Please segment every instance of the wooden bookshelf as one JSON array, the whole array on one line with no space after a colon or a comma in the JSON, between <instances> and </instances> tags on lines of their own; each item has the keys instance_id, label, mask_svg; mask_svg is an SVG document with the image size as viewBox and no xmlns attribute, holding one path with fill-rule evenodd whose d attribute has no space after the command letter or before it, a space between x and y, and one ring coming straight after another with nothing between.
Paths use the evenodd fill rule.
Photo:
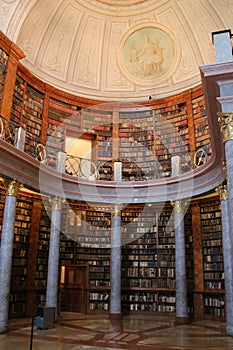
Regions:
<instances>
[{"instance_id":1,"label":"wooden bookshelf","mask_svg":"<svg viewBox=\"0 0 233 350\"><path fill-rule=\"evenodd\" d=\"M163 209L158 204L128 206L122 210L122 308L123 313L138 312L175 313L175 236L173 226L172 206L167 203ZM220 203L217 198L193 204L185 215L185 232L187 280L188 292L188 309L189 315L195 315L195 307L202 308L204 318L224 319L224 286L222 253ZM14 254L12 272L12 284L10 302L10 317L18 317L28 315L33 310L28 307L31 300L37 305L43 304L45 300L48 255L50 232L50 204L42 203L39 199L25 194L18 197L17 204L14 243ZM75 215L80 211L85 214L86 223L82 228L82 235L80 229L67 231L72 225L66 223L67 210L64 206L60 247L60 266L79 265L88 266L88 276L86 302L86 312L94 313L109 312L109 304L111 288L110 283L110 251L109 236L111 221L111 212L99 207L77 206L76 202ZM201 232L200 253L203 257L199 261L200 268L203 269L203 288L198 278L201 272L197 272L193 257L198 249L193 223L196 230L198 216L194 213L198 208ZM35 278L31 273L32 269L28 260L33 251L35 260ZM5 195L2 191L2 208L4 205ZM203 297L198 300L194 299L197 294Z\"/></svg>"},{"instance_id":2,"label":"wooden bookshelf","mask_svg":"<svg viewBox=\"0 0 233 350\"><path fill-rule=\"evenodd\" d=\"M200 207L201 211L202 246L203 258L204 286L204 315L209 316L219 316L224 317L224 273L223 254L222 237L221 214L221 208L219 199L214 200L202 203Z\"/></svg>"},{"instance_id":3,"label":"wooden bookshelf","mask_svg":"<svg viewBox=\"0 0 233 350\"><path fill-rule=\"evenodd\" d=\"M35 282L36 286L41 287L45 287L47 282L47 275L49 250L50 230L50 211L51 209L49 204L43 203L42 205L39 226L38 244L37 261L37 265L35 278ZM42 299L41 302L43 301Z\"/></svg>"},{"instance_id":4,"label":"wooden bookshelf","mask_svg":"<svg viewBox=\"0 0 233 350\"><path fill-rule=\"evenodd\" d=\"M27 299L26 295L26 291L28 268L28 258L30 237L30 233L32 213L32 198L20 194L17 199L14 231L13 254L12 262L11 283L10 303L9 308L9 318L19 317L25 316Z\"/></svg>"},{"instance_id":5,"label":"wooden bookshelf","mask_svg":"<svg viewBox=\"0 0 233 350\"><path fill-rule=\"evenodd\" d=\"M26 87L26 83L24 79L18 74L17 74L16 78L14 91L12 103L11 118L11 122L16 126L21 126L22 124L22 117L23 105L25 89Z\"/></svg>"},{"instance_id":6,"label":"wooden bookshelf","mask_svg":"<svg viewBox=\"0 0 233 350\"><path fill-rule=\"evenodd\" d=\"M44 99L44 94L32 85L25 80L20 74L17 74L15 84L12 100L12 104L10 121L15 127L22 126L26 132L25 147L24 151L30 155L35 156L36 148L36 144L40 142L40 137L42 128L42 124Z\"/></svg>"},{"instance_id":7,"label":"wooden bookshelf","mask_svg":"<svg viewBox=\"0 0 233 350\"><path fill-rule=\"evenodd\" d=\"M189 152L194 151L202 147L208 147L208 155L211 155L210 136L203 94L197 96L197 92L191 95L185 94L178 97L178 103L174 98L168 99L166 106L159 101L158 106L141 108L136 111L132 108L118 111L99 106L95 107L82 108L80 103L65 93L61 96L49 87L45 88L45 84L39 83L20 67L16 76L15 86L13 96L11 114L11 122L15 125L25 126L27 131L26 149L28 153L32 152L35 143L39 141L46 145L47 157L47 164L52 167L56 167L56 153L64 149L66 135L78 133L78 137L87 132L97 135L95 150L97 166L100 170L101 180L113 180L112 162L117 159L123 161L123 180L142 180L163 177L171 176L171 157L177 155L181 156L181 173L192 170L192 157ZM190 108L193 114L194 124L190 126ZM195 135L195 146L193 138L193 131Z\"/></svg>"},{"instance_id":8,"label":"wooden bookshelf","mask_svg":"<svg viewBox=\"0 0 233 350\"><path fill-rule=\"evenodd\" d=\"M175 312L175 238L173 228L171 227L173 222L170 218L173 209L168 205L163 209L154 205L142 207L128 208L122 214L124 229L123 234L129 242L122 247L122 303L124 312L139 311L152 311Z\"/></svg>"},{"instance_id":9,"label":"wooden bookshelf","mask_svg":"<svg viewBox=\"0 0 233 350\"><path fill-rule=\"evenodd\" d=\"M179 156L181 159L181 172L185 172L191 170L192 166L191 163L191 159L189 155L190 148L189 145L189 131L187 111L187 102L185 101L178 104L170 105L159 109L155 109L154 113L155 117L156 153L157 158L161 168L161 174L166 177L171 175L171 156Z\"/></svg>"},{"instance_id":10,"label":"wooden bookshelf","mask_svg":"<svg viewBox=\"0 0 233 350\"><path fill-rule=\"evenodd\" d=\"M5 86L6 77L7 65L9 56L1 47L0 49L0 105L2 105L3 98L4 84Z\"/></svg>"},{"instance_id":11,"label":"wooden bookshelf","mask_svg":"<svg viewBox=\"0 0 233 350\"><path fill-rule=\"evenodd\" d=\"M154 127L153 110L146 110L137 112L133 111L119 113L119 134L118 132L119 140L119 159L123 161L123 180L141 180L153 177L155 172L154 165L155 158L154 155Z\"/></svg>"},{"instance_id":12,"label":"wooden bookshelf","mask_svg":"<svg viewBox=\"0 0 233 350\"><path fill-rule=\"evenodd\" d=\"M200 149L200 148L204 149L207 155L210 156L212 152L211 143L210 131L209 126L207 111L203 94L192 99L193 119L195 128L196 150Z\"/></svg>"},{"instance_id":13,"label":"wooden bookshelf","mask_svg":"<svg viewBox=\"0 0 233 350\"><path fill-rule=\"evenodd\" d=\"M0 93L1 115L15 126L23 126L27 133L25 151L32 155L36 142L41 142L47 146L48 166L56 167L56 152L64 150L64 141L67 134L83 135L87 133L95 135L97 148L94 159L102 170L101 180L112 180L113 172L113 162L120 159L123 163L123 180L147 180L152 178L167 177L171 175L171 157L177 155L181 157L181 173L189 171L192 167L189 153L204 148L209 157L212 151L208 117L203 94L201 87L192 89L188 92L157 100L139 107L113 109L106 107L102 108L100 102L89 100L63 92L39 80L18 62L24 55L0 32ZM122 210L122 305L125 312L138 311L175 312L175 237L171 207L167 202L163 209L156 205L129 205ZM218 199L204 201L200 199L192 205L185 218L187 279L188 285L188 301L189 313L198 318L224 318L224 290L220 203ZM110 285L111 209L99 203L93 208L84 203L72 203L72 212L66 209L62 212L63 222L61 231L60 254L60 265L88 265L87 302L87 312L109 312ZM16 212L10 305L10 317L26 315L30 313L29 303L44 304L45 298L50 232L50 204L38 203L38 196L22 194L18 198ZM2 229L3 213L5 201L5 190L0 192L0 232ZM80 213L83 217L81 226L79 221Z\"/></svg>"}]
</instances>

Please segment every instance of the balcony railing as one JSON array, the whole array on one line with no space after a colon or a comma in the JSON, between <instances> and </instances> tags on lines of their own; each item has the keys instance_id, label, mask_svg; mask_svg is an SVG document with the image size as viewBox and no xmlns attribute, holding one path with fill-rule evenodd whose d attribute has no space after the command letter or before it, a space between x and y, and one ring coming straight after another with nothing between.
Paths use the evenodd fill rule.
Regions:
<instances>
[{"instance_id":1,"label":"balcony railing","mask_svg":"<svg viewBox=\"0 0 233 350\"><path fill-rule=\"evenodd\" d=\"M38 139L25 131L22 127L19 127L10 123L4 118L0 116L0 138L9 143L22 150L40 162L56 169L58 165L57 155L60 151L56 149L51 150L51 146L48 147L39 142L39 137ZM70 175L91 180L101 180L114 181L114 162L112 161L92 160L79 157L62 152L65 156L64 172ZM146 172L134 162L125 159L121 159L122 165L122 181L142 181L171 176L170 171L165 170L156 163L153 169L146 168ZM202 165L208 160L208 146L200 148L194 153L189 161L185 160L183 163L187 164L186 172ZM56 156L50 157L52 152ZM168 167L171 168L171 163Z\"/></svg>"}]
</instances>

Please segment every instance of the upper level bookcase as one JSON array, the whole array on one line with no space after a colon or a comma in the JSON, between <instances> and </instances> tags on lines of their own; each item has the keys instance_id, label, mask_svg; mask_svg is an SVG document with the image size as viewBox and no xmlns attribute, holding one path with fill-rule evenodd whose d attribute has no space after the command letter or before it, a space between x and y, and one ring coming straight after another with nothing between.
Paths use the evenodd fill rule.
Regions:
<instances>
[{"instance_id":1,"label":"upper level bookcase","mask_svg":"<svg viewBox=\"0 0 233 350\"><path fill-rule=\"evenodd\" d=\"M12 54L11 45L3 45L4 41L1 34L0 48L1 80L0 88L2 97L1 115L15 126L23 126L26 130L26 152L33 153L33 148L39 142L47 146L48 165L54 166L57 151L65 149L65 142L66 133L77 134L77 138L81 138L84 133L92 133L97 135L95 157L97 167L101 169L104 180L112 180L112 163L116 160L123 161L123 180L145 180L171 176L171 157L177 155L181 157L181 173L191 170L194 166L193 162L195 153L201 148L209 157L211 153L211 138L203 92L200 86L174 96L159 99L139 104L133 103L127 105L108 103L86 99L68 94L53 87L34 76L19 62L19 53L17 65L11 58Z\"/></svg>"},{"instance_id":2,"label":"upper level bookcase","mask_svg":"<svg viewBox=\"0 0 233 350\"><path fill-rule=\"evenodd\" d=\"M6 73L8 60L9 55L2 49L0 49L0 106L2 103L2 99L3 93L5 82Z\"/></svg>"},{"instance_id":3,"label":"upper level bookcase","mask_svg":"<svg viewBox=\"0 0 233 350\"><path fill-rule=\"evenodd\" d=\"M11 116L11 120L12 124L16 127L21 125L26 131L26 146L25 151L30 154L32 153L32 149L35 143L39 141L40 139L42 127L42 120L44 104L44 94L31 85L24 79L18 73L16 77L15 85L12 102Z\"/></svg>"}]
</instances>

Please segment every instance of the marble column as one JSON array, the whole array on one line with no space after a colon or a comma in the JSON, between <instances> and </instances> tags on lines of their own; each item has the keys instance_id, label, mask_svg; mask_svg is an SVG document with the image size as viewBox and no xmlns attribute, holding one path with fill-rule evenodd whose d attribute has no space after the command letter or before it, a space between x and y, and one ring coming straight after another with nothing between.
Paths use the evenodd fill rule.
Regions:
<instances>
[{"instance_id":1,"label":"marble column","mask_svg":"<svg viewBox=\"0 0 233 350\"><path fill-rule=\"evenodd\" d=\"M233 298L233 283L232 285L233 277L230 273L232 266L227 266L230 260L232 265L233 248L232 241L230 246L225 246L225 240L229 239L233 240L233 221L232 217L233 209L233 161L232 157L233 147L233 112L219 112L218 115L218 120L223 137L225 155L226 177L228 200L221 200L222 208L222 232L223 236L224 262L225 291L226 297L226 304L225 308L226 314L226 331L229 335L233 336L233 324L231 319L233 310L233 301L230 299ZM225 255L230 255L229 260ZM226 218L226 214L229 216Z\"/></svg>"},{"instance_id":2,"label":"marble column","mask_svg":"<svg viewBox=\"0 0 233 350\"><path fill-rule=\"evenodd\" d=\"M233 152L233 112L229 113L223 113L225 112L221 113L218 113L218 119L221 131L222 132L225 151L225 161L227 173L227 183L228 199L230 208L230 212L233 213L233 160L232 156ZM231 234L233 237L233 225L231 222Z\"/></svg>"},{"instance_id":3,"label":"marble column","mask_svg":"<svg viewBox=\"0 0 233 350\"><path fill-rule=\"evenodd\" d=\"M174 218L175 238L175 255L176 277L176 323L187 323L188 318L187 307L187 297L186 274L186 264L185 241L184 214L184 209L186 201L177 200L170 203L173 205ZM179 176L181 164L181 160L179 156L174 156L171 158L172 172L172 176Z\"/></svg>"},{"instance_id":4,"label":"marble column","mask_svg":"<svg viewBox=\"0 0 233 350\"><path fill-rule=\"evenodd\" d=\"M212 35L213 42L215 47L216 59L216 63L226 62L228 61L232 61L232 55L231 36L231 30L227 30L222 30L217 32L213 32Z\"/></svg>"},{"instance_id":5,"label":"marble column","mask_svg":"<svg viewBox=\"0 0 233 350\"><path fill-rule=\"evenodd\" d=\"M48 271L47 277L46 296L46 307L55 307L55 319L57 319L58 309L57 311L58 301L58 290L59 268L59 251L60 239L61 217L61 208L63 200L60 197L56 196L51 199L52 204L51 219L50 239L49 248ZM65 172L66 153L62 151L57 153L57 162L56 167L57 171L61 173L61 174Z\"/></svg>"},{"instance_id":6,"label":"marble column","mask_svg":"<svg viewBox=\"0 0 233 350\"><path fill-rule=\"evenodd\" d=\"M4 333L7 332L8 324L8 318L9 300L11 279L12 259L13 252L14 232L14 226L16 209L16 205L18 190L22 185L17 181L15 180L5 181L7 189L5 204L4 208L3 221L1 241L0 256L0 321L0 333Z\"/></svg>"},{"instance_id":7,"label":"marble column","mask_svg":"<svg viewBox=\"0 0 233 350\"><path fill-rule=\"evenodd\" d=\"M177 200L173 202L174 209L174 215L175 237L175 249L176 283L176 323L178 324L187 323L188 321L187 295L186 272L186 262L185 243L185 239L184 216L184 206L186 203L185 201Z\"/></svg>"},{"instance_id":8,"label":"marble column","mask_svg":"<svg viewBox=\"0 0 233 350\"><path fill-rule=\"evenodd\" d=\"M17 127L16 130L15 135L14 146L22 151L24 151L25 146L26 130L22 127Z\"/></svg>"},{"instance_id":9,"label":"marble column","mask_svg":"<svg viewBox=\"0 0 233 350\"><path fill-rule=\"evenodd\" d=\"M121 204L115 204L113 208L112 220L111 239L111 286L110 307L110 318L119 319L121 318ZM114 181L121 181L122 177L122 162L114 162Z\"/></svg>"},{"instance_id":10,"label":"marble column","mask_svg":"<svg viewBox=\"0 0 233 350\"><path fill-rule=\"evenodd\" d=\"M52 200L51 224L50 239L49 249L48 270L47 278L46 297L46 307L55 307L55 315L57 315L58 290L59 266L59 248L60 236L61 214L61 198L55 196Z\"/></svg>"},{"instance_id":11,"label":"marble column","mask_svg":"<svg viewBox=\"0 0 233 350\"><path fill-rule=\"evenodd\" d=\"M221 185L216 188L216 190L220 196L221 203L222 225L222 236L223 248L224 270L225 297L225 303L226 325L226 334L233 337L233 320L232 316L233 312L233 263L232 265L233 257L233 238L231 234L231 214L229 206L227 189L227 185Z\"/></svg>"},{"instance_id":12,"label":"marble column","mask_svg":"<svg viewBox=\"0 0 233 350\"><path fill-rule=\"evenodd\" d=\"M112 218L111 242L111 288L110 309L110 318L121 318L121 209L120 205L115 204L114 208L114 212Z\"/></svg>"}]
</instances>

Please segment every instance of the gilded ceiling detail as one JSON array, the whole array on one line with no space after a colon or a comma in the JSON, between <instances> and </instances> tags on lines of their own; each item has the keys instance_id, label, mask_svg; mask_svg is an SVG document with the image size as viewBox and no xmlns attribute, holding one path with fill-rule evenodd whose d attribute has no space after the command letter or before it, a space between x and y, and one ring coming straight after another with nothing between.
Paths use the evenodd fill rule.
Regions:
<instances>
[{"instance_id":1,"label":"gilded ceiling detail","mask_svg":"<svg viewBox=\"0 0 233 350\"><path fill-rule=\"evenodd\" d=\"M0 29L23 50L25 57L22 62L31 72L45 81L63 90L79 96L108 101L117 100L147 99L149 95L158 98L178 93L201 83L199 66L215 62L215 54L211 32L226 28L231 28L233 11L232 1L226 0L90 0L71 0L67 1L59 0L4 0L0 5Z\"/></svg>"}]
</instances>

